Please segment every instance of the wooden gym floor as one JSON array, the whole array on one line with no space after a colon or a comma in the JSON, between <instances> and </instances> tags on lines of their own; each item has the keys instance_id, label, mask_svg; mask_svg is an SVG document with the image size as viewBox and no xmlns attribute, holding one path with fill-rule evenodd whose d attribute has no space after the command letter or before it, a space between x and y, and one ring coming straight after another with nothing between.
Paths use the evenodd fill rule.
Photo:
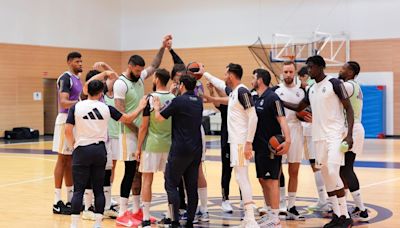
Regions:
<instances>
[{"instance_id":1,"label":"wooden gym floor","mask_svg":"<svg viewBox=\"0 0 400 228\"><path fill-rule=\"evenodd\" d=\"M0 142L0 227L31 227L42 228L46 227L59 228L69 228L70 216L52 215L53 191L53 169L57 158L51 150L52 141L42 139L36 142ZM365 145L365 152L357 158L356 169L362 188L363 199L370 212L371 222L362 224L357 223L357 227L400 227L400 199L399 195L400 183L400 140L388 139L381 140L367 139ZM227 215L220 212L221 193L220 184L220 176L221 170L219 145L217 136L209 136L207 141L208 157L204 165L208 184L209 208L211 221L200 226L205 227L217 227L238 225L240 216L238 195L238 188L233 175L231 183L231 199L236 209L233 215ZM307 218L305 222L282 221L283 227L320 227L329 220L322 219L321 215L307 211L306 206L316 201L316 193L313 174L309 165L305 162L301 167L299 177L298 197L296 205ZM162 174L156 174L153 187L153 215L160 218L162 213L166 208L166 194L163 188L163 179ZM255 168L253 162L250 167L254 198L258 206L263 206L261 189L255 176ZM115 183L112 190L113 198L118 200L119 186L123 172L123 164L118 162ZM114 220L104 220L104 227L116 227ZM94 223L87 221L81 221L81 227L91 227ZM287 174L287 168L285 164L283 169ZM353 206L351 196L349 206ZM63 196L65 200L66 195L64 190Z\"/></svg>"}]
</instances>

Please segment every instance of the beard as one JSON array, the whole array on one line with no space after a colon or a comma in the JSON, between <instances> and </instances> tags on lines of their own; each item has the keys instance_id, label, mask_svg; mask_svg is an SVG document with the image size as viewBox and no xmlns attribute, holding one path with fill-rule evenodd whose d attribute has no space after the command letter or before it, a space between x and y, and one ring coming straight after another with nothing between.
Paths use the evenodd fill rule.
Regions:
<instances>
[{"instance_id":1,"label":"beard","mask_svg":"<svg viewBox=\"0 0 400 228\"><path fill-rule=\"evenodd\" d=\"M293 82L294 81L293 78L284 78L284 80L287 85L291 85Z\"/></svg>"},{"instance_id":2,"label":"beard","mask_svg":"<svg viewBox=\"0 0 400 228\"><path fill-rule=\"evenodd\" d=\"M339 73L339 77L338 78L344 81L345 79L345 75L341 73Z\"/></svg>"},{"instance_id":3,"label":"beard","mask_svg":"<svg viewBox=\"0 0 400 228\"><path fill-rule=\"evenodd\" d=\"M130 73L130 80L134 82L137 82L139 80L140 76L138 77L131 72Z\"/></svg>"}]
</instances>

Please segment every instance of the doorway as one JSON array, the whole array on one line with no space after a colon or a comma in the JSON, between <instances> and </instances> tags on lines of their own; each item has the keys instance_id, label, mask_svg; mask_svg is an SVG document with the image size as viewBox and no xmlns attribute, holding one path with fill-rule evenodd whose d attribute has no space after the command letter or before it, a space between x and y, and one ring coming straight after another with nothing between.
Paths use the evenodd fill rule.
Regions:
<instances>
[{"instance_id":1,"label":"doorway","mask_svg":"<svg viewBox=\"0 0 400 228\"><path fill-rule=\"evenodd\" d=\"M57 85L56 87L57 81L57 79L43 79L43 86L44 90L43 94L44 110L44 134L47 135L53 135L54 131L54 126L55 122L58 112Z\"/></svg>"}]
</instances>

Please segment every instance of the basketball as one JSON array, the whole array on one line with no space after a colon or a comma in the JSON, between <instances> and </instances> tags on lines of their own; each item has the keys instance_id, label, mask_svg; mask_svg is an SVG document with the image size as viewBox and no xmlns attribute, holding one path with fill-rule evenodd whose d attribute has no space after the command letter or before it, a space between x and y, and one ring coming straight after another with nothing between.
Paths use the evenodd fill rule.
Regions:
<instances>
[{"instance_id":1,"label":"basketball","mask_svg":"<svg viewBox=\"0 0 400 228\"><path fill-rule=\"evenodd\" d=\"M276 154L278 152L277 149L281 143L282 144L285 140L285 139L283 135L274 135L276 136L272 136L269 140L268 147L270 151L274 154Z\"/></svg>"},{"instance_id":2,"label":"basketball","mask_svg":"<svg viewBox=\"0 0 400 228\"><path fill-rule=\"evenodd\" d=\"M187 67L188 73L192 76L196 78L196 80L197 80L201 79L202 75L197 74L193 74L199 71L200 69L200 64L196 62L192 62L190 63L189 63Z\"/></svg>"},{"instance_id":3,"label":"basketball","mask_svg":"<svg viewBox=\"0 0 400 228\"><path fill-rule=\"evenodd\" d=\"M301 121L306 122L304 118L304 117L308 115L312 115L311 108L309 107L305 108L304 110L297 112L296 113L296 117Z\"/></svg>"}]
</instances>

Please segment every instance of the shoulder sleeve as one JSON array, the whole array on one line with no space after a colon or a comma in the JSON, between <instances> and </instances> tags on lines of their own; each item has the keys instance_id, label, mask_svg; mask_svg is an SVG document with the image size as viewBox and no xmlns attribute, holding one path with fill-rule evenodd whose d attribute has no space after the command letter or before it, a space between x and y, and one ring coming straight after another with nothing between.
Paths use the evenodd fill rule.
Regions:
<instances>
[{"instance_id":1,"label":"shoulder sleeve","mask_svg":"<svg viewBox=\"0 0 400 228\"><path fill-rule=\"evenodd\" d=\"M69 75L65 73L66 74L62 75L58 81L59 92L61 93L62 92L70 93L71 91L71 86L72 88L70 76Z\"/></svg>"},{"instance_id":2,"label":"shoulder sleeve","mask_svg":"<svg viewBox=\"0 0 400 228\"><path fill-rule=\"evenodd\" d=\"M112 106L108 105L108 106L110 113L111 118L115 120L116 121L117 121L121 118L123 114L117 110L117 109Z\"/></svg>"},{"instance_id":3,"label":"shoulder sleeve","mask_svg":"<svg viewBox=\"0 0 400 228\"><path fill-rule=\"evenodd\" d=\"M271 107L272 111L276 117L280 117L285 116L284 107L282 102L278 96L279 95L273 94L274 95L272 99Z\"/></svg>"},{"instance_id":4,"label":"shoulder sleeve","mask_svg":"<svg viewBox=\"0 0 400 228\"><path fill-rule=\"evenodd\" d=\"M271 90L275 92L276 90L280 88L279 85L277 85L272 87L271 86Z\"/></svg>"},{"instance_id":5,"label":"shoulder sleeve","mask_svg":"<svg viewBox=\"0 0 400 228\"><path fill-rule=\"evenodd\" d=\"M75 125L75 108L76 104L73 105L73 106L69 108L68 115L66 122L67 123L74 125Z\"/></svg>"},{"instance_id":6,"label":"shoulder sleeve","mask_svg":"<svg viewBox=\"0 0 400 228\"><path fill-rule=\"evenodd\" d=\"M161 116L162 116L166 119L167 119L171 116L176 112L178 105L177 106L178 99L176 98L172 99L174 100L169 101L168 100L160 111Z\"/></svg>"},{"instance_id":7,"label":"shoulder sleeve","mask_svg":"<svg viewBox=\"0 0 400 228\"><path fill-rule=\"evenodd\" d=\"M170 51L170 53L172 56L174 64L184 64L183 60L181 59L173 49L168 50Z\"/></svg>"},{"instance_id":8,"label":"shoulder sleeve","mask_svg":"<svg viewBox=\"0 0 400 228\"><path fill-rule=\"evenodd\" d=\"M125 99L125 95L128 89L126 84L123 80L119 79L115 81L114 86L113 85L114 98L119 99Z\"/></svg>"},{"instance_id":9,"label":"shoulder sleeve","mask_svg":"<svg viewBox=\"0 0 400 228\"><path fill-rule=\"evenodd\" d=\"M335 93L339 98L340 100L344 100L349 98L348 94L343 83L338 79L334 78L333 78L329 80L332 84L333 85L333 89Z\"/></svg>"},{"instance_id":10,"label":"shoulder sleeve","mask_svg":"<svg viewBox=\"0 0 400 228\"><path fill-rule=\"evenodd\" d=\"M354 91L354 84L350 82L343 82L344 86L349 97L351 97L353 95Z\"/></svg>"},{"instance_id":11,"label":"shoulder sleeve","mask_svg":"<svg viewBox=\"0 0 400 228\"><path fill-rule=\"evenodd\" d=\"M246 88L241 87L241 88L238 89L238 97L239 101L244 108L245 109L246 109L250 108L254 106L254 102L250 93Z\"/></svg>"},{"instance_id":12,"label":"shoulder sleeve","mask_svg":"<svg viewBox=\"0 0 400 228\"><path fill-rule=\"evenodd\" d=\"M225 91L226 95L228 95L229 96L232 91L233 90L229 87L225 87Z\"/></svg>"},{"instance_id":13,"label":"shoulder sleeve","mask_svg":"<svg viewBox=\"0 0 400 228\"><path fill-rule=\"evenodd\" d=\"M153 108L153 96L150 94L148 95L149 99L146 106L143 111L143 116L150 116L150 114Z\"/></svg>"}]
</instances>

